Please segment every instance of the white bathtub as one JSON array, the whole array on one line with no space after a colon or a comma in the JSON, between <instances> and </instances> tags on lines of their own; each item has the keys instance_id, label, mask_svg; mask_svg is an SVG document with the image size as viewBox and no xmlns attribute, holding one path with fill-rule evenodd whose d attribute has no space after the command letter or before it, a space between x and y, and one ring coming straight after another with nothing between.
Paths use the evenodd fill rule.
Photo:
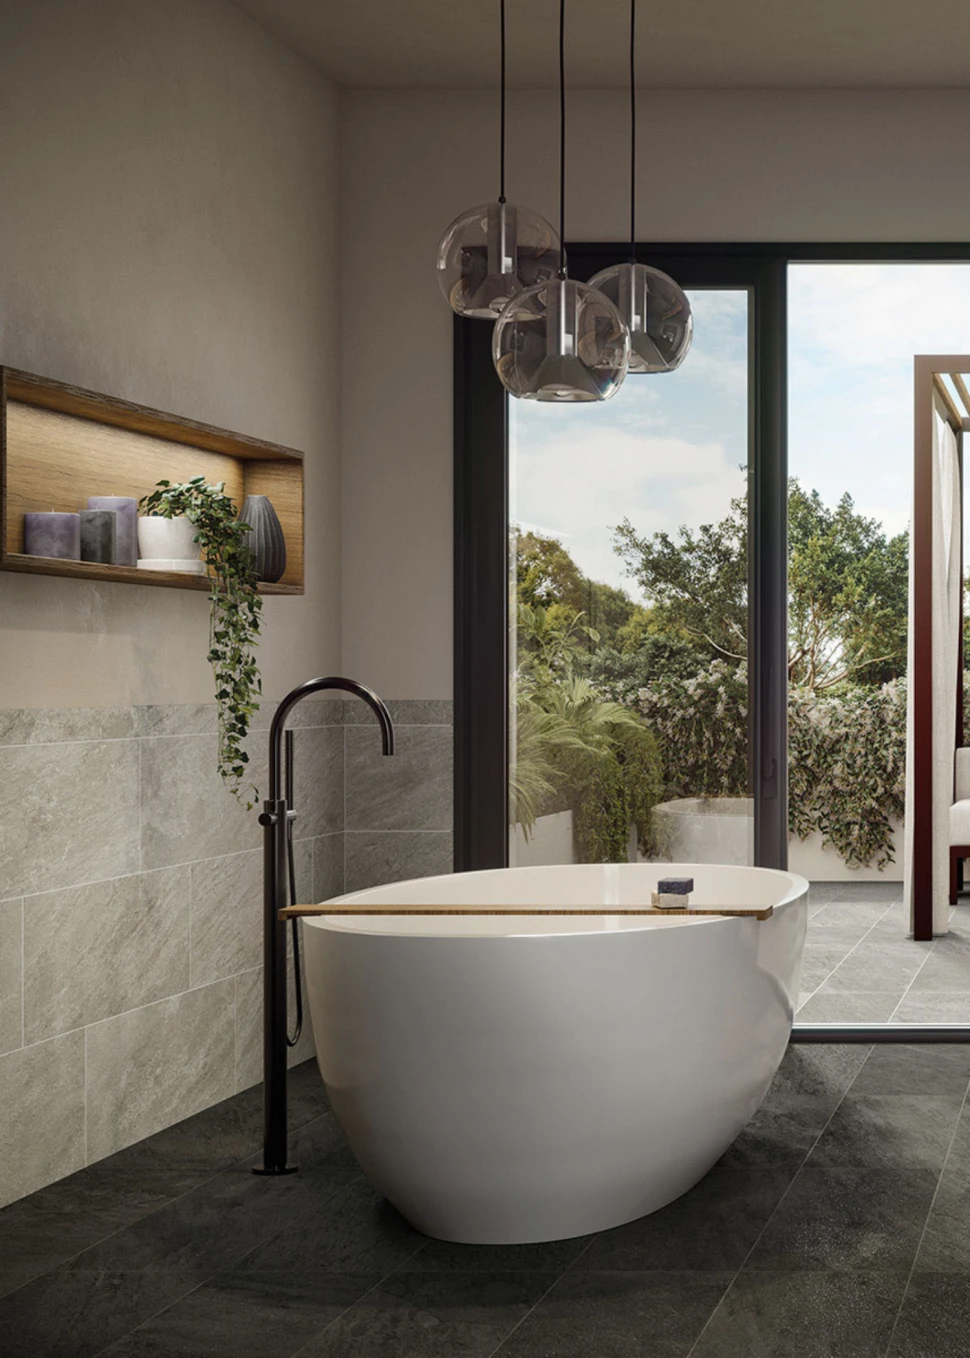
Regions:
<instances>
[{"instance_id":1,"label":"white bathtub","mask_svg":"<svg viewBox=\"0 0 970 1358\"><path fill-rule=\"evenodd\" d=\"M469 905L469 916L319 917L305 919L306 971L318 1060L333 1108L365 1173L412 1224L432 1237L470 1243L521 1243L560 1239L608 1228L657 1210L690 1188L720 1157L757 1109L784 1054L794 1010L807 917L807 882L788 873L733 866L654 864L544 867L452 875L395 884L340 898L343 903ZM775 905L770 920L610 917L609 906L644 904L665 874L695 877L694 905ZM530 917L474 916L474 907L490 903L536 905ZM552 906L603 904L602 917L542 916Z\"/></svg>"}]
</instances>

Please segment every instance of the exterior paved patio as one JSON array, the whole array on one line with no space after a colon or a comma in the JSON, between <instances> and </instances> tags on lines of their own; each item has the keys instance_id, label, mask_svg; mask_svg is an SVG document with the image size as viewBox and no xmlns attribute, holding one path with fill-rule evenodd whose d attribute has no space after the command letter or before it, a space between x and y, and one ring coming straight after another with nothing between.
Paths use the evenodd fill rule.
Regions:
<instances>
[{"instance_id":1,"label":"exterior paved patio","mask_svg":"<svg viewBox=\"0 0 970 1358\"><path fill-rule=\"evenodd\" d=\"M917 942L907 936L908 920L903 908L902 883L860 882L812 882L810 893L809 920L798 1021L812 1022L970 1023L970 896L951 910L950 934L930 942Z\"/></svg>"}]
</instances>

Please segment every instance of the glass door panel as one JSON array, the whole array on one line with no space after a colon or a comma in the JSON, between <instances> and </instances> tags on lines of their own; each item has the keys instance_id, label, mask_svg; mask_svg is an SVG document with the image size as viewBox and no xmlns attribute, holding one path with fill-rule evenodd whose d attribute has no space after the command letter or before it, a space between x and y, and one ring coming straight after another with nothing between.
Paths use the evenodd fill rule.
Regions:
<instances>
[{"instance_id":1,"label":"glass door panel","mask_svg":"<svg viewBox=\"0 0 970 1358\"><path fill-rule=\"evenodd\" d=\"M753 808L749 792L748 648L749 608L748 502L750 347L749 293L744 289L690 290L695 317L694 345L682 367L670 375L628 377L615 399L597 405L563 406L515 401L509 402L510 864L659 860L753 863Z\"/></svg>"},{"instance_id":2,"label":"glass door panel","mask_svg":"<svg viewBox=\"0 0 970 1358\"><path fill-rule=\"evenodd\" d=\"M790 867L810 879L812 901L798 1020L807 1023L965 1023L970 1021L970 898L963 894L950 914L949 933L933 942L914 942L903 882L904 863L910 529L914 474L914 355L970 355L970 263L870 262L791 263L788 270L789 437L789 690ZM963 398L950 389L958 418ZM948 882L934 882L934 890L946 893Z\"/></svg>"}]
</instances>

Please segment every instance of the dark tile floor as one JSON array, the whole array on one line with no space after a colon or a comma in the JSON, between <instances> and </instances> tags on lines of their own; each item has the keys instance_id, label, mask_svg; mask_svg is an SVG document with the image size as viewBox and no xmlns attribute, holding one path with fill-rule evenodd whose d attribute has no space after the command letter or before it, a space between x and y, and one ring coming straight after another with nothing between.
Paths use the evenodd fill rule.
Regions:
<instances>
[{"instance_id":1,"label":"dark tile floor","mask_svg":"<svg viewBox=\"0 0 970 1358\"><path fill-rule=\"evenodd\" d=\"M248 1172L260 1137L259 1090L252 1090L15 1204L0 1214L0 1350L5 1358L174 1358L454 1358L966 1358L970 1348L970 1047L794 1047L789 1051L764 1106L715 1169L685 1197L651 1217L588 1238L524 1247L466 1247L429 1240L414 1231L362 1178L347 1150L312 1063L293 1071L291 1094L298 1176L279 1180L258 1179Z\"/></svg>"}]
</instances>

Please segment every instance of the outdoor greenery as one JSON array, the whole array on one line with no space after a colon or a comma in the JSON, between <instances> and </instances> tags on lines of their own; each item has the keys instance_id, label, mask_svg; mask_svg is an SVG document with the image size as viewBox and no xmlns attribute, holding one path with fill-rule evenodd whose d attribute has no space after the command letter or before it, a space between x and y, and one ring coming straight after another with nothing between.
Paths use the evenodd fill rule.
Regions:
<instances>
[{"instance_id":1,"label":"outdoor greenery","mask_svg":"<svg viewBox=\"0 0 970 1358\"><path fill-rule=\"evenodd\" d=\"M826 507L816 491L806 492L794 478L789 484L789 678L791 685L818 692L850 681L867 684L891 679L905 670L908 574L908 536L904 533L889 538L878 521L856 513L851 497L845 494L834 509ZM744 499L734 499L726 519L693 532L681 527L675 539L664 531L648 537L638 535L627 519L616 529L614 546L652 605L653 629L692 640L712 659L743 661L747 656L747 507Z\"/></svg>"},{"instance_id":2,"label":"outdoor greenery","mask_svg":"<svg viewBox=\"0 0 970 1358\"><path fill-rule=\"evenodd\" d=\"M573 806L577 847L584 860L625 858L629 823L634 820L642 849L651 846L650 812L662 798L744 796L748 787L747 694L747 505L737 498L722 521L698 529L640 535L628 520L616 527L613 544L646 604L611 586L586 579L561 542L531 532L516 537L518 617L518 780L534 783L515 798L517 816L528 829L542 810L567 804ZM878 521L858 513L848 494L833 508L792 479L789 488L790 827L802 839L815 832L851 866L885 865L893 860L892 829L904 806L908 534L887 535ZM650 739L634 755L625 752L645 735Z\"/></svg>"},{"instance_id":3,"label":"outdoor greenery","mask_svg":"<svg viewBox=\"0 0 970 1358\"><path fill-rule=\"evenodd\" d=\"M519 648L516 681L516 747L510 794L512 816L529 835L539 814L573 808L577 855L580 861L626 861L631 822L643 847L649 845L651 812L663 789L655 739L629 706L604 698L588 677L579 672L589 644L598 638L579 612L560 602L548 605L520 603L518 611Z\"/></svg>"},{"instance_id":4,"label":"outdoor greenery","mask_svg":"<svg viewBox=\"0 0 970 1358\"><path fill-rule=\"evenodd\" d=\"M228 789L251 810L259 791L246 777L249 756L244 746L251 718L258 709L261 682L253 651L258 643L262 602L257 590L257 569L246 542L249 526L239 522L236 507L224 490L224 483L207 485L202 475L180 485L160 480L154 490L140 500L140 508L148 515L170 518L186 516L198 529L194 538L211 573L209 661L213 669L218 716L218 769Z\"/></svg>"}]
</instances>

